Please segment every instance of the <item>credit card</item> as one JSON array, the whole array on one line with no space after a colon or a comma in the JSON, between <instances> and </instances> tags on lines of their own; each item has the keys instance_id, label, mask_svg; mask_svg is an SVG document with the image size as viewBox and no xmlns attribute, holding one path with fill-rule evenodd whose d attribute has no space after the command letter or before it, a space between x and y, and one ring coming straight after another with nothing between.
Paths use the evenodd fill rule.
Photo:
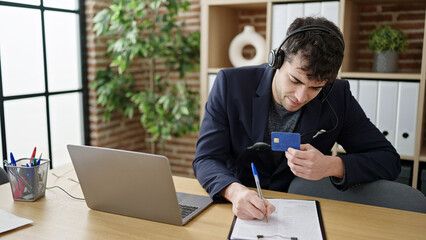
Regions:
<instances>
[{"instance_id":1,"label":"credit card","mask_svg":"<svg viewBox=\"0 0 426 240\"><path fill-rule=\"evenodd\" d=\"M278 132L272 132L271 135L271 149L274 151L287 151L289 147L296 149L300 149L300 134L298 133Z\"/></svg>"}]
</instances>

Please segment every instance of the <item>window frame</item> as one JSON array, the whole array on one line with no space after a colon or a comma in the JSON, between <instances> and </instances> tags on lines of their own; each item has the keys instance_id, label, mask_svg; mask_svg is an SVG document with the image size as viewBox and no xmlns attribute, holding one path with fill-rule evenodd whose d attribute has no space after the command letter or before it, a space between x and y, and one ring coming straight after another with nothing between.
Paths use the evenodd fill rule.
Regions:
<instances>
[{"instance_id":1,"label":"window frame","mask_svg":"<svg viewBox=\"0 0 426 240\"><path fill-rule=\"evenodd\" d=\"M2 155L3 159L8 159L7 138L6 134L5 117L4 105L6 101L31 98L36 97L44 97L46 104L46 110L48 150L50 157L50 169L53 166L54 156L52 156L52 143L49 98L50 96L74 93L82 93L82 104L80 107L82 108L83 138L84 145L90 145L89 108L87 62L86 29L85 9L84 0L78 0L79 5L77 10L72 10L48 7L43 7L43 0L40 0L40 5L33 5L18 3L0 1L0 6L6 6L40 10L41 18L41 23L43 55L44 79L45 87L44 92L40 93L16 95L10 96L4 96L3 91L3 84L1 64L1 57L0 60L0 128ZM46 44L45 21L45 10L58 12L78 14L79 24L80 51L81 87L75 90L55 91L48 91L49 87L48 80Z\"/></svg>"}]
</instances>

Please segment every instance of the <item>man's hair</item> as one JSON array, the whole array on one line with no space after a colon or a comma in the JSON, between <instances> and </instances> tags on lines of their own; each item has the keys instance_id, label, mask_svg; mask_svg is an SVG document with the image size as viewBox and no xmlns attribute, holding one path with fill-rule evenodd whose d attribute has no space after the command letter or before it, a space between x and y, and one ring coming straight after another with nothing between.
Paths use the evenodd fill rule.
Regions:
<instances>
[{"instance_id":1,"label":"man's hair","mask_svg":"<svg viewBox=\"0 0 426 240\"><path fill-rule=\"evenodd\" d=\"M308 72L308 76L319 81L327 81L327 83L332 83L336 78L344 56L344 45L339 39L340 37L343 42L343 36L339 28L332 22L322 17L319 18L308 17L304 18L298 18L288 27L287 35L297 29L301 27L314 24L317 25L322 25L328 28L333 32L331 34L325 31L317 30L309 30L298 33L290 37L285 43L283 47L285 54L285 61L292 62L294 56L299 53L304 65L302 66L302 70Z\"/></svg>"}]
</instances>

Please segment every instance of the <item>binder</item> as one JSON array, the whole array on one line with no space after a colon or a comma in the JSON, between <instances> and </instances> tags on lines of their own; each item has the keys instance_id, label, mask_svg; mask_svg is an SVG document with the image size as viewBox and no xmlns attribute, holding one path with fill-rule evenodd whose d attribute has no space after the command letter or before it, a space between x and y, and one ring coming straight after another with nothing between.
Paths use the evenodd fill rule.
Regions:
<instances>
[{"instance_id":1,"label":"binder","mask_svg":"<svg viewBox=\"0 0 426 240\"><path fill-rule=\"evenodd\" d=\"M289 4L274 4L272 8L272 44L271 42L272 49L278 48L284 39L286 35L287 28L286 17L284 17L287 13L287 5Z\"/></svg>"},{"instance_id":2,"label":"binder","mask_svg":"<svg viewBox=\"0 0 426 240\"><path fill-rule=\"evenodd\" d=\"M215 81L216 77L217 74L208 74L208 92L209 94L211 90Z\"/></svg>"},{"instance_id":3,"label":"binder","mask_svg":"<svg viewBox=\"0 0 426 240\"><path fill-rule=\"evenodd\" d=\"M284 17L286 18L286 25L283 26L283 28L287 30L291 23L293 23L294 20L299 17L303 17L304 15L304 4L302 3L290 3L288 4L287 5L287 13Z\"/></svg>"},{"instance_id":4,"label":"binder","mask_svg":"<svg viewBox=\"0 0 426 240\"><path fill-rule=\"evenodd\" d=\"M307 2L309 3L304 3L304 16L306 17L310 16L311 17L317 17L321 15L324 16L324 14L321 14L321 2Z\"/></svg>"},{"instance_id":5,"label":"binder","mask_svg":"<svg viewBox=\"0 0 426 240\"><path fill-rule=\"evenodd\" d=\"M359 83L359 90L358 94L359 100L358 100L362 108L366 114L367 116L373 124L376 124L377 99L378 81L366 80L365 80L360 80Z\"/></svg>"},{"instance_id":6,"label":"binder","mask_svg":"<svg viewBox=\"0 0 426 240\"><path fill-rule=\"evenodd\" d=\"M350 86L350 90L355 99L358 101L359 98L358 97L359 81L359 80L352 79L348 79L349 84Z\"/></svg>"},{"instance_id":7,"label":"binder","mask_svg":"<svg viewBox=\"0 0 426 240\"><path fill-rule=\"evenodd\" d=\"M339 12L339 1L324 1L326 2L321 2L321 16L323 16L325 17L332 22L337 26L338 26Z\"/></svg>"},{"instance_id":8,"label":"binder","mask_svg":"<svg viewBox=\"0 0 426 240\"><path fill-rule=\"evenodd\" d=\"M378 81L378 91L377 114L377 127L383 134L392 145L395 146L396 119L397 114L396 113L397 110L395 106L397 106L398 88L398 82L384 81Z\"/></svg>"},{"instance_id":9,"label":"binder","mask_svg":"<svg viewBox=\"0 0 426 240\"><path fill-rule=\"evenodd\" d=\"M419 82L399 82L398 93L397 113L396 128L395 148L400 155L414 156L415 135L415 131L417 115L418 100L418 96Z\"/></svg>"}]
</instances>

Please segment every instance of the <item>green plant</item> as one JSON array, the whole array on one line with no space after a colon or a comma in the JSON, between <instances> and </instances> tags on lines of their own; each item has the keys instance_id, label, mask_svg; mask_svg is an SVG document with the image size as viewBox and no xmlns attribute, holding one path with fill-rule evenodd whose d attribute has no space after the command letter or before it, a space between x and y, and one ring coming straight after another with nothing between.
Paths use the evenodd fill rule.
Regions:
<instances>
[{"instance_id":1,"label":"green plant","mask_svg":"<svg viewBox=\"0 0 426 240\"><path fill-rule=\"evenodd\" d=\"M388 26L380 27L380 26L370 32L368 42L368 48L378 53L389 50L394 51L403 52L407 44L406 36L404 34L401 30L390 27L392 26Z\"/></svg>"},{"instance_id":2,"label":"green plant","mask_svg":"<svg viewBox=\"0 0 426 240\"><path fill-rule=\"evenodd\" d=\"M109 7L97 13L94 19L94 29L97 35L108 38L107 56L111 59L110 67L105 70L99 71L90 88L96 89L97 101L104 109L104 119L108 121L113 111L123 111L124 116L132 118L135 111L139 111L141 124L151 136L148 140L158 144L174 137L199 130L199 118L197 113L199 109L198 95L187 87L185 74L189 71L198 71L199 59L200 37L199 32L188 33L185 29L185 20L179 19L179 13L188 10L190 3L185 0L114 0ZM142 59L149 65L149 88L144 90L136 90L134 78L128 68L137 59ZM170 76L175 72L179 73L179 80L171 80ZM157 64L165 65L167 69L156 68Z\"/></svg>"}]
</instances>

